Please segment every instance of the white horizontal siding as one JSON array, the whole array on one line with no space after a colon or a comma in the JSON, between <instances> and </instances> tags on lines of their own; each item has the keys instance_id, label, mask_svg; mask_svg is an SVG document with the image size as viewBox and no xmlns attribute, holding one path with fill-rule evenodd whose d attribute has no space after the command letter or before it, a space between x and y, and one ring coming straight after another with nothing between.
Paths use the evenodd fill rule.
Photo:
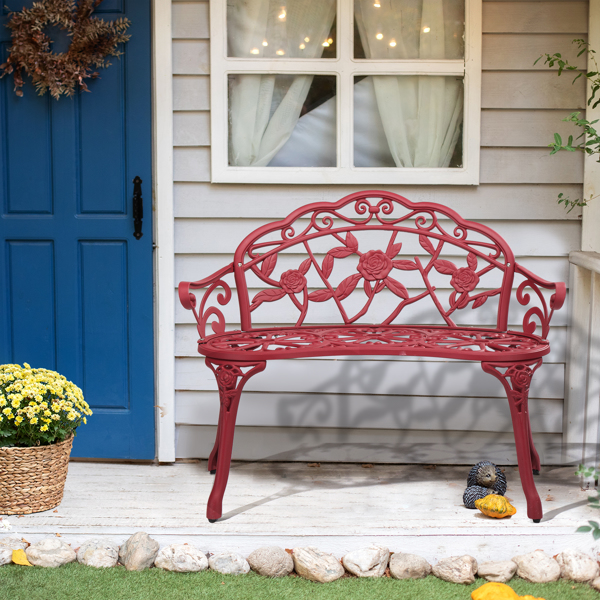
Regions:
<instances>
[{"instance_id":1,"label":"white horizontal siding","mask_svg":"<svg viewBox=\"0 0 600 600\"><path fill-rule=\"evenodd\" d=\"M513 433L468 431L427 430L416 431L392 429L361 429L302 427L251 427L242 425L237 427L233 447L233 457L244 460L398 463L455 464L472 465L483 457L499 464L517 464ZM179 458L207 457L212 449L216 432L216 426L198 426L180 424L177 430L177 452ZM533 434L535 444L543 464L559 464L561 460L561 434Z\"/></svg>"},{"instance_id":2,"label":"white horizontal siding","mask_svg":"<svg viewBox=\"0 0 600 600\"><path fill-rule=\"evenodd\" d=\"M483 2L483 33L521 33L529 35L536 33L556 33L583 34L587 32L587 17L588 3L572 0L548 4L541 2Z\"/></svg>"},{"instance_id":3,"label":"white horizontal siding","mask_svg":"<svg viewBox=\"0 0 600 600\"><path fill-rule=\"evenodd\" d=\"M507 404L499 382L482 372L478 364L429 359L370 357L363 361L344 357L290 361L272 361L265 371L249 381L241 404L233 458L285 460L470 463L484 456L503 463L516 461ZM583 160L579 154L549 156L548 146L556 130L565 138L573 132L572 126L560 120L571 112L585 109L584 82L565 73L560 77L541 63L533 64L540 54L559 52L576 63L572 37L586 37L588 2L484 0L483 43L481 186L385 186L413 201L433 201L447 205L466 218L485 223L500 233L511 245L520 263L550 281L567 280L568 251L580 249L580 211L566 212L555 203L560 192L575 198L581 194ZM301 205L317 201L335 201L361 186L243 185L210 185L210 102L208 2L173 1L174 194L175 198L176 281L200 279L231 261L233 250L244 236L267 221L282 218ZM196 333L191 313L176 305L176 412L178 457L206 457L213 446L218 404L215 379L196 352ZM555 315L549 336L553 348L532 386L532 426L543 463L559 463L560 455L567 307ZM283 325L296 319L296 310L278 302L256 316L261 325ZM235 296L224 310L230 327L239 327ZM511 312L511 327L518 328L525 310L517 304ZM298 256L292 253L281 257L279 267L297 267ZM469 311L474 325L490 312ZM420 286L406 272L407 286ZM385 306L394 300L383 296ZM413 249L408 239L404 250ZM439 288L442 296L451 290Z\"/></svg>"},{"instance_id":4,"label":"white horizontal siding","mask_svg":"<svg viewBox=\"0 0 600 600\"><path fill-rule=\"evenodd\" d=\"M387 429L394 428L406 430L441 429L451 431L472 431L513 432L508 403L505 398L465 398L436 396L376 395L372 392L351 394L347 393L260 392L245 390L238 414L239 420L249 426L272 427L337 427L353 429ZM208 391L179 391L176 396L176 417L178 423L190 425L217 425L219 409L218 393ZM544 399L530 398L530 407L532 429L534 433L562 433L562 399ZM375 366L363 363L363 371ZM266 371L261 378L268 379L271 374ZM473 371L478 365L470 365Z\"/></svg>"},{"instance_id":5,"label":"white horizontal siding","mask_svg":"<svg viewBox=\"0 0 600 600\"><path fill-rule=\"evenodd\" d=\"M341 186L313 187L293 185L260 186L256 185L211 185L207 183L176 182L174 188L176 218L221 218L225 215L232 219L255 218L264 222L283 218L299 206L316 201L334 202L347 194L364 189L357 186ZM568 213L554 201L560 191L575 198L583 190L579 184L556 184L499 184L475 186L386 186L387 190L403 195L415 202L436 201L456 211L465 218L478 221L495 215L498 205L502 206L502 220L580 220L580 211L576 210Z\"/></svg>"}]
</instances>

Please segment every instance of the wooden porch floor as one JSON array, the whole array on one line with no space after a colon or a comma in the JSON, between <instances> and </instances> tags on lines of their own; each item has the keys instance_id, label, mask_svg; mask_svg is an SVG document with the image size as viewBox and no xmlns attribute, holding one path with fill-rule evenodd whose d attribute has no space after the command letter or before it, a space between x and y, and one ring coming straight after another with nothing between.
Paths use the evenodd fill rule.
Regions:
<instances>
[{"instance_id":1,"label":"wooden porch floor","mask_svg":"<svg viewBox=\"0 0 600 600\"><path fill-rule=\"evenodd\" d=\"M211 525L205 518L205 509L213 478L206 470L206 461L160 465L71 462L62 504L54 511L9 518L14 531L31 542L57 533L75 547L90 537L110 537L120 543L135 532L143 529L162 544L191 542L204 551L234 550L246 555L260 546L273 544L286 548L302 545L315 545L338 556L373 542L388 546L391 550L418 553L433 563L444 557L469 553L479 560L504 559L539 548L553 554L570 547L593 551L592 535L575 533L576 527L600 516L585 500L590 493L581 489L573 467L544 467L536 482L546 514L539 525L527 519L525 502L516 467L507 467L508 496L519 512L509 519L493 520L461 505L468 467L397 465L375 465L369 469L356 464L322 464L317 469L304 463L233 463L224 502L223 520Z\"/></svg>"}]
</instances>

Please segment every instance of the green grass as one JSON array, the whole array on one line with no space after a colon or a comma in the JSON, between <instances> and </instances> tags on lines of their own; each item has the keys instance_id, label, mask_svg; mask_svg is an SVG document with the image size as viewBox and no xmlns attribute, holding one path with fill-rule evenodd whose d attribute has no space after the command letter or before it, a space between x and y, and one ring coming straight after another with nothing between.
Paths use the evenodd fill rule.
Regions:
<instances>
[{"instance_id":1,"label":"green grass","mask_svg":"<svg viewBox=\"0 0 600 600\"><path fill-rule=\"evenodd\" d=\"M154 568L141 572L128 572L122 567L99 569L73 563L56 569L10 565L0 567L0 600L190 600L203 599L244 600L248 599L277 600L281 599L316 600L470 600L470 592L486 582L481 579L471 586L446 583L432 576L419 580L398 581L388 578L372 579L344 578L330 584L318 584L296 577L269 579L252 573L242 576L225 576L212 571L197 573L173 573ZM598 592L586 585L563 581L549 584L534 584L515 578L509 584L520 595L529 594L549 600L597 600Z\"/></svg>"}]
</instances>

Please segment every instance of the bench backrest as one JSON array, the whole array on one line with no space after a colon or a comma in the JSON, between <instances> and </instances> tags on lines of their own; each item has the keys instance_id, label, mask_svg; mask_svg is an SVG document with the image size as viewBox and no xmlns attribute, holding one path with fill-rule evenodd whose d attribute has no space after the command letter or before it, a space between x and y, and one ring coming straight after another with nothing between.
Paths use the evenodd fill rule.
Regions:
<instances>
[{"instance_id":1,"label":"bench backrest","mask_svg":"<svg viewBox=\"0 0 600 600\"><path fill-rule=\"evenodd\" d=\"M234 270L240 306L242 330L251 330L253 318L256 323L266 322L257 309L273 311L273 303L289 303L297 315L297 327L306 323L407 323L406 315L419 318L415 305L429 304L428 316L433 306L440 323L454 326L459 323L457 316L467 308L477 310L485 305L486 325L506 330L509 302L515 267L514 255L502 237L486 226L462 219L455 211L435 203L414 203L394 193L381 191L364 191L349 195L335 203L319 202L302 207L280 221L261 227L245 238L235 252ZM471 313L465 320L473 321Z\"/></svg>"}]
</instances>

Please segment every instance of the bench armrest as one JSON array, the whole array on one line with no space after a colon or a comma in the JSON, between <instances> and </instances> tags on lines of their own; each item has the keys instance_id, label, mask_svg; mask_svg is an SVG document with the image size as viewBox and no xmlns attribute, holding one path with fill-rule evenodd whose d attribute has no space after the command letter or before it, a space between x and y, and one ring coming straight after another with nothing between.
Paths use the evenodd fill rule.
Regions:
<instances>
[{"instance_id":1,"label":"bench armrest","mask_svg":"<svg viewBox=\"0 0 600 600\"><path fill-rule=\"evenodd\" d=\"M534 334L538 323L532 321L532 317L539 319L542 329L542 337L546 339L549 332L550 321L553 315L554 311L559 309L563 306L566 295L566 285L562 282L553 283L542 279L520 265L515 264L515 272L521 275L525 278L520 284L517 290L516 296L518 301L521 305L526 306L530 303L531 297L529 293L524 293L524 289L528 287L535 292L541 306L536 306L529 308L524 317L523 322L523 333ZM539 288L554 290L549 302L549 309L543 294Z\"/></svg>"},{"instance_id":2,"label":"bench armrest","mask_svg":"<svg viewBox=\"0 0 600 600\"><path fill-rule=\"evenodd\" d=\"M223 292L218 294L217 299L218 303L223 306L229 302L232 296L230 286L220 278L226 275L233 272L233 263L230 264L205 279L194 282L183 281L179 283L178 290L180 302L187 309L192 311L197 322L197 329L201 339L205 338L206 323L210 317L214 315L218 319L210 324L214 333L224 333L225 329L225 319L221 311L216 307L212 306L205 308L208 299L211 293L218 287L222 288ZM198 312L196 309L197 303L196 295L189 290L199 289L208 288L203 294Z\"/></svg>"}]
</instances>

